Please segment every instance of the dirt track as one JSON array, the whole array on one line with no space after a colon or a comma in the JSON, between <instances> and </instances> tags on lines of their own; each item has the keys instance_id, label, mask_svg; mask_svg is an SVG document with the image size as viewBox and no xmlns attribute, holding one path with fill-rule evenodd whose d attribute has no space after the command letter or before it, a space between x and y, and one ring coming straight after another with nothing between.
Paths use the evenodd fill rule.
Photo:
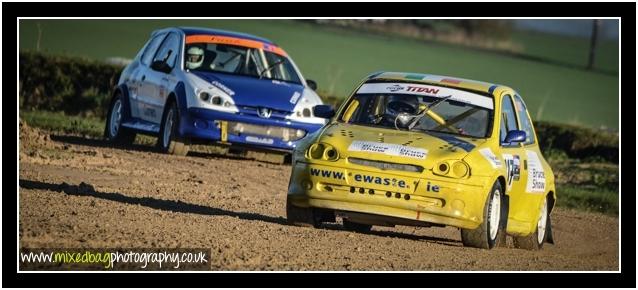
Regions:
<instances>
[{"instance_id":1,"label":"dirt track","mask_svg":"<svg viewBox=\"0 0 638 290\"><path fill-rule=\"evenodd\" d=\"M275 165L261 162L210 155L179 157L155 153L147 145L124 149L107 147L101 142L78 137L48 135L20 124L19 209L19 231L21 247L109 248L118 247L209 247L212 252L212 270L614 270L618 270L618 218L558 208L553 214L555 245L547 245L540 251L527 251L507 247L488 251L462 247L459 230L454 228L374 227L371 234L361 234L342 230L340 224L330 224L321 229L303 228L288 225L285 218L285 196L291 168L287 165Z\"/></svg>"}]
</instances>

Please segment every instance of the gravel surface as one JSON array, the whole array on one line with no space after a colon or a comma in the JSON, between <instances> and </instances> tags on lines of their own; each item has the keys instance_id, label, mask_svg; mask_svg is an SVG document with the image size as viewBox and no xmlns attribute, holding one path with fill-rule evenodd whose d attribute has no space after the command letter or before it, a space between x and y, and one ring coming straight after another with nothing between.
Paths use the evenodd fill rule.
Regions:
<instances>
[{"instance_id":1,"label":"gravel surface","mask_svg":"<svg viewBox=\"0 0 638 290\"><path fill-rule=\"evenodd\" d=\"M286 224L285 201L291 166L206 154L182 157L155 153L151 147L138 145L123 149L110 147L102 141L70 136L49 135L20 123L19 188L19 241L21 247L107 248L122 247L182 247L211 249L211 270L614 270L619 270L618 217L557 208L552 216L556 245L546 244L541 251L529 251L512 248L510 238L507 247L485 250L462 247L460 232L457 228L374 227L370 234L344 231L340 223L328 224L319 229L297 227Z\"/></svg>"}]
</instances>

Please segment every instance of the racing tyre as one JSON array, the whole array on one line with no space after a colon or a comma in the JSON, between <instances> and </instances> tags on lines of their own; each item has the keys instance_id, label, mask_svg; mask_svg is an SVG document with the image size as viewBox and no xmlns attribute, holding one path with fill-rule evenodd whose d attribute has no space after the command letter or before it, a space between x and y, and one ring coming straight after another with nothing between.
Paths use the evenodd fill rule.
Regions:
<instances>
[{"instance_id":1,"label":"racing tyre","mask_svg":"<svg viewBox=\"0 0 638 290\"><path fill-rule=\"evenodd\" d=\"M188 139L180 138L177 133L178 131L180 118L178 109L175 102L170 102L166 107L163 114L158 138L157 145L161 152L168 153L168 154L184 156L188 154L190 141Z\"/></svg>"},{"instance_id":2,"label":"racing tyre","mask_svg":"<svg viewBox=\"0 0 638 290\"><path fill-rule=\"evenodd\" d=\"M493 249L497 244L501 244L505 236L505 223L507 219L507 216L504 199L504 193L499 182L497 180L493 186L484 207L483 219L483 223L475 229L461 229L462 244L466 246L487 249Z\"/></svg>"},{"instance_id":3,"label":"racing tyre","mask_svg":"<svg viewBox=\"0 0 638 290\"><path fill-rule=\"evenodd\" d=\"M123 99L120 93L117 93L114 97L109 108L106 121L104 135L105 139L110 142L122 145L129 145L133 143L136 137L136 133L130 129L125 127L121 126L124 113Z\"/></svg>"},{"instance_id":4,"label":"racing tyre","mask_svg":"<svg viewBox=\"0 0 638 290\"><path fill-rule=\"evenodd\" d=\"M353 231L362 233L366 233L371 231L372 225L363 224L350 221L344 218L343 222L344 228L350 231Z\"/></svg>"},{"instance_id":5,"label":"racing tyre","mask_svg":"<svg viewBox=\"0 0 638 290\"><path fill-rule=\"evenodd\" d=\"M294 205L287 199L286 208L286 217L289 223L297 226L308 227L317 227L318 223L315 217L314 210L311 208L304 208L298 207Z\"/></svg>"},{"instance_id":6,"label":"racing tyre","mask_svg":"<svg viewBox=\"0 0 638 290\"><path fill-rule=\"evenodd\" d=\"M523 237L513 237L514 247L522 249L531 250L538 250L542 249L544 242L546 242L549 235L550 227L551 227L549 219L548 202L548 198L545 198L542 205L540 215L535 232L527 236Z\"/></svg>"}]
</instances>

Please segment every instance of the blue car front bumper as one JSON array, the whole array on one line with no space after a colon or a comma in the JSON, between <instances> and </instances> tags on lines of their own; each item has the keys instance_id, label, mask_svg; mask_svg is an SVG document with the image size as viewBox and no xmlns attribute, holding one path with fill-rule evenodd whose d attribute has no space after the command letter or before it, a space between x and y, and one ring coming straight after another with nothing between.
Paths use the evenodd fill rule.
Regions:
<instances>
[{"instance_id":1,"label":"blue car front bumper","mask_svg":"<svg viewBox=\"0 0 638 290\"><path fill-rule=\"evenodd\" d=\"M240 114L223 112L201 108L188 108L185 113L181 114L179 134L184 137L212 141L220 141L235 144L247 145L251 147L290 151L294 149L298 140L287 140L278 136L269 135L266 128L267 127L277 130L282 130L278 128L286 128L294 130L300 129L305 131L305 136L321 128L323 124L313 124L281 119L262 118L257 116L245 115ZM230 124L238 124L238 123L246 125L254 129L247 133L232 132L232 128L221 128ZM264 130L257 131L253 128L259 128L264 125ZM223 134L224 129L227 134Z\"/></svg>"}]
</instances>

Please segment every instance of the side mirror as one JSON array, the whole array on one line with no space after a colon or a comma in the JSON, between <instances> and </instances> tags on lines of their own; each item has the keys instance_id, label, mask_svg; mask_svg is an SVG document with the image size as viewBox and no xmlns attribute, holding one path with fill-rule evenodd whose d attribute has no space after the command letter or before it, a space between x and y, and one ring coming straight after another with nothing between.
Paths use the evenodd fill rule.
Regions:
<instances>
[{"instance_id":1,"label":"side mirror","mask_svg":"<svg viewBox=\"0 0 638 290\"><path fill-rule=\"evenodd\" d=\"M171 72L172 69L166 62L158 60L157 61L153 61L150 67L153 69L153 70L162 72L167 74Z\"/></svg>"},{"instance_id":2,"label":"side mirror","mask_svg":"<svg viewBox=\"0 0 638 290\"><path fill-rule=\"evenodd\" d=\"M524 142L526 139L526 132L521 130L512 130L507 133L504 143L513 143Z\"/></svg>"},{"instance_id":3,"label":"side mirror","mask_svg":"<svg viewBox=\"0 0 638 290\"><path fill-rule=\"evenodd\" d=\"M313 115L317 117L328 119L334 117L335 113L334 109L331 106L327 105L317 105L313 107Z\"/></svg>"},{"instance_id":4,"label":"side mirror","mask_svg":"<svg viewBox=\"0 0 638 290\"><path fill-rule=\"evenodd\" d=\"M315 91L316 91L317 87L317 85L315 81L307 79L306 82L309 88L310 88Z\"/></svg>"}]
</instances>

